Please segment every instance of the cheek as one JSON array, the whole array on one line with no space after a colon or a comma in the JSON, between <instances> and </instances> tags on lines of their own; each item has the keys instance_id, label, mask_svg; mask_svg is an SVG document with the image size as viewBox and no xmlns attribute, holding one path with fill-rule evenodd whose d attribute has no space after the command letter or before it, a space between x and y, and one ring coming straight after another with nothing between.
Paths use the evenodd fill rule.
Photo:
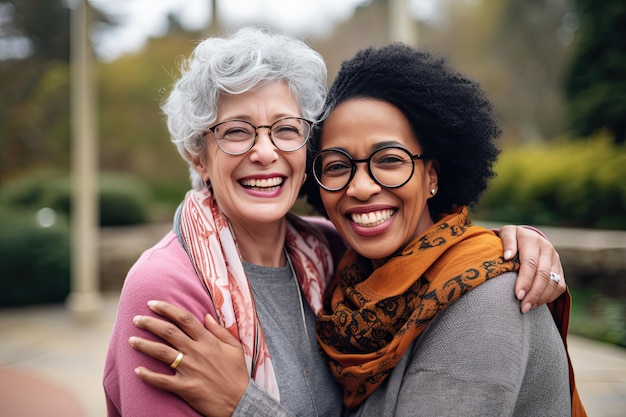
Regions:
<instances>
[{"instance_id":1,"label":"cheek","mask_svg":"<svg viewBox=\"0 0 626 417\"><path fill-rule=\"evenodd\" d=\"M338 197L338 193L332 193L324 191L321 191L321 199L325 209L331 219L331 220L336 217L336 215L333 210L333 209L337 207Z\"/></svg>"}]
</instances>

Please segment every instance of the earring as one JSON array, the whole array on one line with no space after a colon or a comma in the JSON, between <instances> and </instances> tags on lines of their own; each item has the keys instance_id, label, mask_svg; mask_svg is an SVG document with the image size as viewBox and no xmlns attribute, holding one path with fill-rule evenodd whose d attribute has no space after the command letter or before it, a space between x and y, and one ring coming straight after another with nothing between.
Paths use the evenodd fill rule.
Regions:
<instances>
[{"instance_id":1,"label":"earring","mask_svg":"<svg viewBox=\"0 0 626 417\"><path fill-rule=\"evenodd\" d=\"M435 189L431 189L430 192L431 196L434 196L436 194L436 190Z\"/></svg>"},{"instance_id":2,"label":"earring","mask_svg":"<svg viewBox=\"0 0 626 417\"><path fill-rule=\"evenodd\" d=\"M211 184L210 179L206 179L208 180L205 180L205 184L209 190L210 188L211 190Z\"/></svg>"}]
</instances>

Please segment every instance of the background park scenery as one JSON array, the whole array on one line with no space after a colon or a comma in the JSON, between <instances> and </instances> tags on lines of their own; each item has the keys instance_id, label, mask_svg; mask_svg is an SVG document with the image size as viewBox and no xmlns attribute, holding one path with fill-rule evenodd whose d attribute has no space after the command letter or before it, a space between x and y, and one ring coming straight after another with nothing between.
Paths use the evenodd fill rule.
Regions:
<instances>
[{"instance_id":1,"label":"background park scenery","mask_svg":"<svg viewBox=\"0 0 626 417\"><path fill-rule=\"evenodd\" d=\"M497 175L472 217L486 222L526 224L542 227L626 231L626 4L621 0L539 0L531 2L480 0L406 1L410 42L448 57L453 65L479 81L495 104L503 129ZM136 7L142 0L88 1L96 114L99 226L106 231L169 222L189 185L187 169L169 139L159 107L178 72L178 65L200 39L252 23L272 26L299 36L325 57L331 81L343 61L364 46L388 44L399 24L390 10L394 0L291 2L280 21L271 6L279 1L264 1L267 12L244 13L247 6L234 1L148 1L151 6L172 4L159 19L143 31L141 41L124 50L122 45L131 39L129 28L138 28ZM0 0L0 280L2 287L0 307L64 302L70 290L72 162L70 157L73 138L71 119L70 0ZM626 291L623 283L625 270L603 275L603 264L582 275L564 265L575 301L570 331L626 347ZM205 19L190 21L191 6L204 3ZM303 200L294 209L301 214L314 214ZM306 3L308 8L299 10L293 4ZM124 275L112 279L121 283Z\"/></svg>"}]
</instances>

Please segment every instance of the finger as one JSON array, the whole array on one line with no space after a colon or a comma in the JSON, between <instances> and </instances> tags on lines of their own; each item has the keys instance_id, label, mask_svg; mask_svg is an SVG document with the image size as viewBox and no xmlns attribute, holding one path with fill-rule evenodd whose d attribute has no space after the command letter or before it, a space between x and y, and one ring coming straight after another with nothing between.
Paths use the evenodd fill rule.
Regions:
<instances>
[{"instance_id":1,"label":"finger","mask_svg":"<svg viewBox=\"0 0 626 417\"><path fill-rule=\"evenodd\" d=\"M129 343L134 349L162 362L169 364L173 363L178 358L179 351L163 343L150 340L134 336L129 337Z\"/></svg>"},{"instance_id":2,"label":"finger","mask_svg":"<svg viewBox=\"0 0 626 417\"><path fill-rule=\"evenodd\" d=\"M216 321L209 313L205 317L205 326L208 331L220 341L234 347L242 348L240 341L225 328L218 323Z\"/></svg>"},{"instance_id":3,"label":"finger","mask_svg":"<svg viewBox=\"0 0 626 417\"><path fill-rule=\"evenodd\" d=\"M191 338L194 340L198 340L202 335L206 333L202 324L194 315L187 311L164 301L150 300L147 304L150 309L157 314L161 315L169 320Z\"/></svg>"},{"instance_id":4,"label":"finger","mask_svg":"<svg viewBox=\"0 0 626 417\"><path fill-rule=\"evenodd\" d=\"M147 331L164 340L175 347L180 349L184 345L188 345L192 340L189 336L175 325L163 319L142 315L138 315L133 318L133 322L137 327Z\"/></svg>"},{"instance_id":5,"label":"finger","mask_svg":"<svg viewBox=\"0 0 626 417\"><path fill-rule=\"evenodd\" d=\"M559 289L560 282L555 282L550 279L551 272L555 272L562 276L562 270L557 252L550 242L544 240L541 245L539 254L537 260L537 267L533 279L531 288L521 302L522 308L522 312L526 312L530 308L550 302L560 294Z\"/></svg>"},{"instance_id":6,"label":"finger","mask_svg":"<svg viewBox=\"0 0 626 417\"><path fill-rule=\"evenodd\" d=\"M515 284L515 295L519 300L528 302L527 296L533 285L537 270L539 266L539 261L541 257L541 248L540 244L529 244L527 240L525 244L522 240L519 244L520 254L519 252L520 266L519 274ZM524 236L524 233L535 233L523 230L520 230L518 236L521 240ZM523 302L521 306L525 306Z\"/></svg>"},{"instance_id":7,"label":"finger","mask_svg":"<svg viewBox=\"0 0 626 417\"><path fill-rule=\"evenodd\" d=\"M503 256L505 260L510 260L518 252L517 231L517 227L508 225L501 228L498 233L499 236L502 240L504 251Z\"/></svg>"},{"instance_id":8,"label":"finger","mask_svg":"<svg viewBox=\"0 0 626 417\"><path fill-rule=\"evenodd\" d=\"M164 390L175 392L177 388L178 384L176 383L177 379L176 375L170 375L152 371L144 367L137 367L134 371L137 376L143 381L148 384L154 387Z\"/></svg>"},{"instance_id":9,"label":"finger","mask_svg":"<svg viewBox=\"0 0 626 417\"><path fill-rule=\"evenodd\" d=\"M565 279L565 275L560 258L560 256L556 250L554 251L552 266L551 271L558 271L561 277L561 279L557 286L557 291L553 298L549 300L549 302L553 301L557 298L567 290L567 285Z\"/></svg>"},{"instance_id":10,"label":"finger","mask_svg":"<svg viewBox=\"0 0 626 417\"><path fill-rule=\"evenodd\" d=\"M538 305L543 304L541 301L543 294L547 291L552 294L551 288L549 287L550 279L549 266L540 264L535 270L534 276L530 278L531 281L530 288L520 302L523 314ZM538 263L545 262L540 254Z\"/></svg>"}]
</instances>

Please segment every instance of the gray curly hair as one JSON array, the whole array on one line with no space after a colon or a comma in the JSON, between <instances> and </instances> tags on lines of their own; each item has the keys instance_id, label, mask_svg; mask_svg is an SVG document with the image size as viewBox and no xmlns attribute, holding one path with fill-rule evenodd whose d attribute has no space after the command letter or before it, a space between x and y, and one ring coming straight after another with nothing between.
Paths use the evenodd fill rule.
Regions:
<instances>
[{"instance_id":1,"label":"gray curly hair","mask_svg":"<svg viewBox=\"0 0 626 417\"><path fill-rule=\"evenodd\" d=\"M271 32L265 29L251 27L241 29L229 37L219 38L209 38L199 43L189 58L185 59L181 66L181 77L175 82L172 90L161 107L166 116L169 133L180 154L189 165L192 187L198 190L206 186L190 162L203 152L206 129L216 122L220 94L241 94L251 90L260 83L278 80L286 81L300 108L302 117L315 121L322 111L327 91L327 70L322 56L300 40L287 35Z\"/></svg>"}]
</instances>

